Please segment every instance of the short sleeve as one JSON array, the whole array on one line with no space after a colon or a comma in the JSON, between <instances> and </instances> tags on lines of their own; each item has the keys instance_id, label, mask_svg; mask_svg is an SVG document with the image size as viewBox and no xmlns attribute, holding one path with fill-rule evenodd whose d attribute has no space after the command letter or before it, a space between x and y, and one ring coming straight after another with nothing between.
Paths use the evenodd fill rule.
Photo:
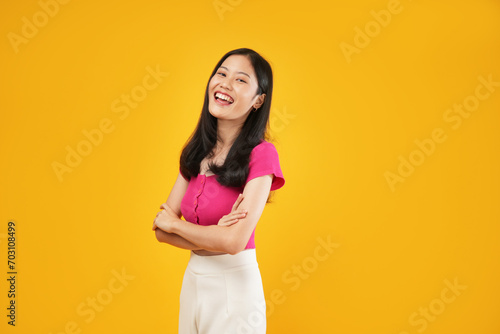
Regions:
<instances>
[{"instance_id":1,"label":"short sleeve","mask_svg":"<svg viewBox=\"0 0 500 334\"><path fill-rule=\"evenodd\" d=\"M273 180L271 186L271 191L279 189L284 185L285 181L280 165L278 153L275 147L271 142L264 141L255 146L250 155L249 168L249 174L246 181L247 182L257 177L266 175L273 174Z\"/></svg>"}]
</instances>

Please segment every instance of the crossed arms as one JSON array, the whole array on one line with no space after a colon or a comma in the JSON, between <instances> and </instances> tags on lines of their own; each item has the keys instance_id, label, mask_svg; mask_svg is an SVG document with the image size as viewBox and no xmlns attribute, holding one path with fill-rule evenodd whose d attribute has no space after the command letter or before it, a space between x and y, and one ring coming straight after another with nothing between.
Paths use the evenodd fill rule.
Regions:
<instances>
[{"instance_id":1,"label":"crossed arms","mask_svg":"<svg viewBox=\"0 0 500 334\"><path fill-rule=\"evenodd\" d=\"M249 181L244 187L243 196L234 203L232 211L222 218L217 225L204 226L190 223L181 219L180 205L189 183L179 174L166 202L160 206L163 210L158 213L153 226L157 240L180 248L192 250L203 250L235 254L245 249L247 243L264 209L270 190L273 178L272 174L257 177ZM246 214L240 215L246 210Z\"/></svg>"}]
</instances>

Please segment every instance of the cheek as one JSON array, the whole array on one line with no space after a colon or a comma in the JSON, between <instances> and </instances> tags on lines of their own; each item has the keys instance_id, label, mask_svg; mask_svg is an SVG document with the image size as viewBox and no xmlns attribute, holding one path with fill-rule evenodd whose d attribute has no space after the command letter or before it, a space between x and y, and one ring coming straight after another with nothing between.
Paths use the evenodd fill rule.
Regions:
<instances>
[{"instance_id":1,"label":"cheek","mask_svg":"<svg viewBox=\"0 0 500 334\"><path fill-rule=\"evenodd\" d=\"M213 89L217 84L217 80L215 76L211 78L209 82L209 89Z\"/></svg>"},{"instance_id":2,"label":"cheek","mask_svg":"<svg viewBox=\"0 0 500 334\"><path fill-rule=\"evenodd\" d=\"M251 105L252 103L253 96L251 93L245 92L246 93L242 93L238 94L239 99L238 100L240 103L246 107L247 105Z\"/></svg>"}]
</instances>

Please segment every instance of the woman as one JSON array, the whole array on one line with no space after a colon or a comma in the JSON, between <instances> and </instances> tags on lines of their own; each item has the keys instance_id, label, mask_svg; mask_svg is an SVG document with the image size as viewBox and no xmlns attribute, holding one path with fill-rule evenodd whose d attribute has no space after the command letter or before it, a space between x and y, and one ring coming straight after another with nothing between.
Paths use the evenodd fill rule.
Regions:
<instances>
[{"instance_id":1,"label":"woman","mask_svg":"<svg viewBox=\"0 0 500 334\"><path fill-rule=\"evenodd\" d=\"M278 154L274 145L266 140L273 86L272 70L268 62L252 49L241 48L231 51L224 55L215 67L206 88L203 108L196 128L181 153L179 174L167 200L160 208L152 226L158 240L180 248L191 250L189 262L184 275L180 297L179 333L211 333L215 334L232 333L266 333L265 303L261 277L256 258L254 238L255 228L272 191L281 188L285 181L280 167Z\"/></svg>"}]
</instances>

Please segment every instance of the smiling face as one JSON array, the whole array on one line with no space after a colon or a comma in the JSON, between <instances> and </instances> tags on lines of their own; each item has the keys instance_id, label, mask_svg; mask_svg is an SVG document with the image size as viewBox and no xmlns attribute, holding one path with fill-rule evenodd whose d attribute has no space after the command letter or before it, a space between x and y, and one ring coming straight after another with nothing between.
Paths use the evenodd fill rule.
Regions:
<instances>
[{"instance_id":1,"label":"smiling face","mask_svg":"<svg viewBox=\"0 0 500 334\"><path fill-rule=\"evenodd\" d=\"M231 55L223 62L209 82L208 92L209 96L209 113L219 120L225 120L234 121L241 125L245 121L249 113L255 108L259 108L262 104L266 94L258 95L258 82L252 65L250 61L246 56L240 55Z\"/></svg>"}]
</instances>

